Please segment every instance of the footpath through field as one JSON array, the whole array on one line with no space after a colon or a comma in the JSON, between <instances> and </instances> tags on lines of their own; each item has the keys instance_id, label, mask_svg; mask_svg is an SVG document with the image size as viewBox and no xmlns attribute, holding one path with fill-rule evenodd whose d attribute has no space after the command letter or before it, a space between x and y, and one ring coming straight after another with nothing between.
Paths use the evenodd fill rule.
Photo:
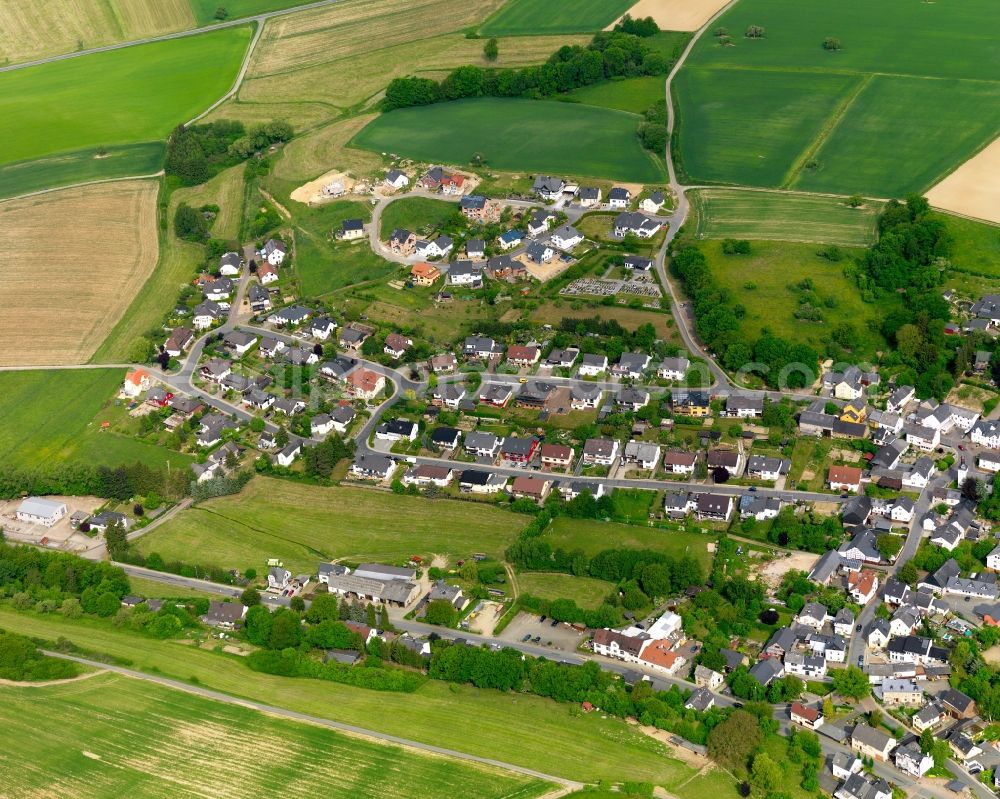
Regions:
<instances>
[{"instance_id":1,"label":"footpath through field","mask_svg":"<svg viewBox=\"0 0 1000 799\"><path fill-rule=\"evenodd\" d=\"M45 655L67 660L125 676L154 683L169 688L227 704L239 706L287 719L313 724L356 735L424 752L496 768L557 784L568 790L580 790L586 786L582 783L555 776L501 761L477 756L455 750L422 743L404 738L263 703L234 697L224 693L175 680L58 652L43 650Z\"/></svg>"}]
</instances>

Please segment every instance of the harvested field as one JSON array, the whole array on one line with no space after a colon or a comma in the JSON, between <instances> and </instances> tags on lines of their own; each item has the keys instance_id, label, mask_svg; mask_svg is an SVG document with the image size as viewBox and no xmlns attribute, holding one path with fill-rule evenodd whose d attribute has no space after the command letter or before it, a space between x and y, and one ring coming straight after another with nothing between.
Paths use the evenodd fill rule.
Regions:
<instances>
[{"instance_id":1,"label":"harvested field","mask_svg":"<svg viewBox=\"0 0 1000 799\"><path fill-rule=\"evenodd\" d=\"M0 0L0 28L5 34L0 44L0 61L8 60L13 63L186 29L194 26L194 18L187 0Z\"/></svg>"},{"instance_id":2,"label":"harvested field","mask_svg":"<svg viewBox=\"0 0 1000 799\"><path fill-rule=\"evenodd\" d=\"M728 0L640 0L627 11L633 18L652 17L662 30L677 31L697 31L727 4ZM614 22L608 28L613 28Z\"/></svg>"},{"instance_id":3,"label":"harvested field","mask_svg":"<svg viewBox=\"0 0 1000 799\"><path fill-rule=\"evenodd\" d=\"M0 203L0 252L5 253L4 290L0 296L0 365L84 363L94 353L113 324L123 315L156 264L158 253L156 218L157 183L153 181L124 181L71 189Z\"/></svg>"},{"instance_id":4,"label":"harvested field","mask_svg":"<svg viewBox=\"0 0 1000 799\"><path fill-rule=\"evenodd\" d=\"M181 190L183 201L194 207L210 204L219 206L219 212L213 221L210 230L213 237L223 239L238 239L243 208L243 195L244 185L243 176L245 165L239 164L220 173L204 184Z\"/></svg>"},{"instance_id":5,"label":"harvested field","mask_svg":"<svg viewBox=\"0 0 1000 799\"><path fill-rule=\"evenodd\" d=\"M932 206L944 210L1000 224L1000 138L998 138L925 193Z\"/></svg>"},{"instance_id":6,"label":"harvested field","mask_svg":"<svg viewBox=\"0 0 1000 799\"><path fill-rule=\"evenodd\" d=\"M5 788L13 796L58 796L79 799L110 796L177 797L212 797L222 799L281 792L292 774L324 786L324 796L392 799L404 794L443 798L469 791L468 795L525 799L543 794L549 785L527 777L390 745L375 740L276 717L142 681L107 674L43 688L0 687L0 716L13 737L3 757L9 773ZM44 723L58 717L59 725Z\"/></svg>"},{"instance_id":7,"label":"harvested field","mask_svg":"<svg viewBox=\"0 0 1000 799\"><path fill-rule=\"evenodd\" d=\"M460 30L483 19L501 4L501 0L345 0L332 6L278 18L267 25L254 55L250 71L250 77L292 71L331 61L371 49L372 43L384 48L426 38L427 30L436 30L442 33Z\"/></svg>"},{"instance_id":8,"label":"harvested field","mask_svg":"<svg viewBox=\"0 0 1000 799\"><path fill-rule=\"evenodd\" d=\"M524 34L596 32L624 13L631 4L631 0L547 0L543 3L536 0L508 0L500 9L483 24L479 32L485 36L504 36Z\"/></svg>"}]
</instances>

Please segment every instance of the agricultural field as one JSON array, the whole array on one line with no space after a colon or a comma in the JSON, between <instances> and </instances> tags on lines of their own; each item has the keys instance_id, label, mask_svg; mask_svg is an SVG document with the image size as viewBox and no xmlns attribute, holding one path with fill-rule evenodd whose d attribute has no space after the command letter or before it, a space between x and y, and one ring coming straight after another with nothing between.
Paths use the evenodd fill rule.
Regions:
<instances>
[{"instance_id":1,"label":"agricultural field","mask_svg":"<svg viewBox=\"0 0 1000 799\"><path fill-rule=\"evenodd\" d=\"M864 303L855 282L844 274L844 268L861 252L845 248L842 262L832 262L818 255L819 245L769 241L754 242L750 256L724 255L720 241L705 241L701 246L715 278L722 287L730 290L747 312L741 323L741 330L747 340L756 339L765 329L778 336L812 346L822 353L834 327L841 322L851 322L857 344L852 350L857 358L871 358L887 345L881 336L869 328L869 322L879 323L891 309L892 302ZM796 311L804 307L807 302L823 319L815 321L795 317ZM810 280L811 289L802 283Z\"/></svg>"},{"instance_id":2,"label":"agricultural field","mask_svg":"<svg viewBox=\"0 0 1000 799\"><path fill-rule=\"evenodd\" d=\"M784 71L726 70L695 67L688 61L678 73L673 84L678 114L674 154L689 182L729 183L771 187L783 186L803 151L822 131L828 120L859 79L850 75ZM854 188L846 187L844 193L852 193Z\"/></svg>"},{"instance_id":3,"label":"agricultural field","mask_svg":"<svg viewBox=\"0 0 1000 799\"><path fill-rule=\"evenodd\" d=\"M67 620L63 617L13 611L8 605L0 605L0 628L52 641L62 636L87 649L129 659L135 668L187 681L195 679L204 687L229 692L239 685L239 695L278 706L511 763L576 780L647 780L674 789L695 773L694 769L668 756L664 746L619 721L596 714L580 714L576 707L529 695L514 695L430 681L413 694L377 692L320 680L282 678L250 671L238 658L173 642L149 639L94 619Z\"/></svg>"},{"instance_id":4,"label":"agricultural field","mask_svg":"<svg viewBox=\"0 0 1000 799\"><path fill-rule=\"evenodd\" d=\"M162 169L165 147L164 142L150 142L106 148L92 148L0 165L0 199L14 197L38 191L89 182L144 175L154 175Z\"/></svg>"},{"instance_id":5,"label":"agricultural field","mask_svg":"<svg viewBox=\"0 0 1000 799\"><path fill-rule=\"evenodd\" d=\"M395 229L402 228L414 231L431 230L443 224L458 213L458 204L451 202L421 197L410 197L399 200L388 205L381 215L379 236L386 241Z\"/></svg>"},{"instance_id":6,"label":"agricultural field","mask_svg":"<svg viewBox=\"0 0 1000 799\"><path fill-rule=\"evenodd\" d=\"M16 63L182 30L194 26L194 17L187 0L0 0L0 27L5 34L0 44L0 64Z\"/></svg>"},{"instance_id":7,"label":"agricultural field","mask_svg":"<svg viewBox=\"0 0 1000 799\"><path fill-rule=\"evenodd\" d=\"M9 365L84 364L100 345L108 329L121 318L157 262L156 214L157 182L135 180L71 188L0 203L0 251L5 254L4 290L0 296L0 364Z\"/></svg>"},{"instance_id":8,"label":"agricultural field","mask_svg":"<svg viewBox=\"0 0 1000 799\"><path fill-rule=\"evenodd\" d=\"M545 4L533 0L508 0L501 8L484 22L478 32L483 36L493 37L540 34L597 32L612 23L627 11L634 4L634 0L546 0Z\"/></svg>"},{"instance_id":9,"label":"agricultural field","mask_svg":"<svg viewBox=\"0 0 1000 799\"><path fill-rule=\"evenodd\" d=\"M579 88L568 93L567 97L584 104L641 114L655 103L665 99L665 83L663 78L659 76L631 78L618 81L609 81Z\"/></svg>"},{"instance_id":10,"label":"agricultural field","mask_svg":"<svg viewBox=\"0 0 1000 799\"><path fill-rule=\"evenodd\" d=\"M517 575L517 582L520 591L546 600L571 599L581 608L592 609L599 607L607 597L616 590L616 586L604 580L558 573L538 572L524 572Z\"/></svg>"},{"instance_id":11,"label":"agricultural field","mask_svg":"<svg viewBox=\"0 0 1000 799\"><path fill-rule=\"evenodd\" d=\"M953 240L951 262L951 270L996 280L1000 278L1000 225L985 223L946 214L938 216L945 221ZM991 290L996 291L995 283Z\"/></svg>"},{"instance_id":12,"label":"agricultural field","mask_svg":"<svg viewBox=\"0 0 1000 799\"><path fill-rule=\"evenodd\" d=\"M381 166L382 160L377 154L347 146L349 141L370 122L375 119L375 115L361 115L324 126L303 136L295 138L283 148L282 156L276 161L273 172L274 177L298 185L314 179L333 169L340 169L359 175L373 172Z\"/></svg>"},{"instance_id":13,"label":"agricultural field","mask_svg":"<svg viewBox=\"0 0 1000 799\"><path fill-rule=\"evenodd\" d=\"M707 546L715 542L715 536L692 531L688 532L677 529L662 529L600 521L571 519L564 517L557 517L545 532L545 539L553 549L562 548L568 551L580 549L589 557L611 547L654 550L674 556L690 554L697 558L707 572L713 558Z\"/></svg>"},{"instance_id":14,"label":"agricultural field","mask_svg":"<svg viewBox=\"0 0 1000 799\"><path fill-rule=\"evenodd\" d=\"M533 36L506 38L499 42L499 54L496 62L488 62L483 55L483 40L466 38L462 32L437 33L435 28L435 35L389 46L369 47L371 43L361 37L353 39L354 48L335 59L308 66L289 65L276 72L254 69L241 87L236 107L242 104L255 104L259 114L289 118L298 128L313 127L313 114L321 113L327 117L338 110L352 111L360 106L371 107L392 79L411 74L439 78L455 67L469 65L498 68L517 67L543 62L562 45L586 44L588 36ZM426 26L417 26L409 33L426 32ZM294 104L283 103L290 97L298 98ZM249 110L254 105L244 105L242 110Z\"/></svg>"},{"instance_id":15,"label":"agricultural field","mask_svg":"<svg viewBox=\"0 0 1000 799\"><path fill-rule=\"evenodd\" d=\"M707 189L689 193L697 218L696 237L701 238L726 238L821 243L855 247L869 246L875 242L877 218L882 204L869 201L859 208L851 208L845 201L832 197L786 194L771 192Z\"/></svg>"},{"instance_id":16,"label":"agricultural field","mask_svg":"<svg viewBox=\"0 0 1000 799\"><path fill-rule=\"evenodd\" d=\"M726 47L717 36L708 35L699 40L677 82L681 124L679 145L685 169L690 179L885 197L926 190L1000 133L1000 80L984 66L996 60L994 44L1000 35L1000 21L990 0L972 0L959 6L896 0L873 4L857 0L832 5L813 0L750 0L733 5L717 22L731 36ZM752 24L764 28L763 38L749 39L743 34ZM841 49L827 50L823 45L828 36L838 40Z\"/></svg>"},{"instance_id":17,"label":"agricultural field","mask_svg":"<svg viewBox=\"0 0 1000 799\"><path fill-rule=\"evenodd\" d=\"M392 152L425 161L466 165L478 153L491 168L508 171L547 172L647 183L661 182L666 178L663 164L641 146L636 131L641 118L633 114L595 107L557 102L513 99L479 98L394 111L378 117L355 137L351 144L379 152Z\"/></svg>"},{"instance_id":18,"label":"agricultural field","mask_svg":"<svg viewBox=\"0 0 1000 799\"><path fill-rule=\"evenodd\" d=\"M219 21L215 14L220 7L225 9L227 13L226 19L239 19L256 15L267 12L286 9L306 4L306 0L184 0L189 2L199 26L212 24Z\"/></svg>"},{"instance_id":19,"label":"agricultural field","mask_svg":"<svg viewBox=\"0 0 1000 799\"><path fill-rule=\"evenodd\" d=\"M165 138L172 128L201 112L232 87L250 37L249 25L75 58L0 74L0 140L5 141L0 163L9 163L87 148L114 146ZM150 86L156 86L156 102L150 102Z\"/></svg>"},{"instance_id":20,"label":"agricultural field","mask_svg":"<svg viewBox=\"0 0 1000 799\"><path fill-rule=\"evenodd\" d=\"M58 786L59 795L83 798L141 794L144 798L211 795L222 799L281 793L292 775L324 787L325 796L396 799L401 784L425 797L449 797L467 789L478 796L500 799L529 799L552 788L544 782L508 772L423 753L309 724L296 722L135 679L102 673L73 683L37 688L0 687L0 718L12 736L3 758L9 772L6 789L14 795L41 794ZM46 722L58 717L58 726Z\"/></svg>"},{"instance_id":21,"label":"agricultural field","mask_svg":"<svg viewBox=\"0 0 1000 799\"><path fill-rule=\"evenodd\" d=\"M161 448L113 431L100 429L103 421L121 422L125 417L125 407L114 405L113 400L124 378L124 369L103 369L42 371L13 371L0 373L0 448L5 454L6 463L19 468L38 468L50 463L83 462L116 466L137 461L158 468L170 462L174 468L185 468L191 459L187 456Z\"/></svg>"},{"instance_id":22,"label":"agricultural field","mask_svg":"<svg viewBox=\"0 0 1000 799\"><path fill-rule=\"evenodd\" d=\"M165 217L171 221L167 229L160 231L160 257L142 287L118 322L110 331L91 359L95 363L118 363L130 360L130 351L135 339L159 328L165 315L175 304L181 288L193 278L198 264L204 257L203 248L197 244L180 240L174 234L172 222L177 206L182 202L194 203L217 202L220 206L220 215L213 223L213 233L217 225L220 231L232 232L238 225L238 215L242 207L242 198L237 187L243 184L235 178L242 174L243 166L237 166L223 172L201 186L178 189L172 192ZM157 229L155 225L146 229L147 236ZM238 199L239 203L237 210L228 206Z\"/></svg>"},{"instance_id":23,"label":"agricultural field","mask_svg":"<svg viewBox=\"0 0 1000 799\"><path fill-rule=\"evenodd\" d=\"M182 513L139 541L138 549L145 554L157 552L166 560L189 560L195 552L199 563L234 568L260 567L268 558L281 558L289 569L298 572L314 570L318 561L334 559L399 561L414 555L440 554L458 559L480 551L499 558L526 523L523 516L473 503L384 494L354 487L316 487L257 477L239 496L211 500Z\"/></svg>"},{"instance_id":24,"label":"agricultural field","mask_svg":"<svg viewBox=\"0 0 1000 799\"><path fill-rule=\"evenodd\" d=\"M1000 225L1000 138L998 138L925 193L932 207L947 211L981 219Z\"/></svg>"},{"instance_id":25,"label":"agricultural field","mask_svg":"<svg viewBox=\"0 0 1000 799\"><path fill-rule=\"evenodd\" d=\"M603 320L615 320L628 330L633 331L643 324L652 324L656 330L657 337L672 342L679 342L679 336L672 316L667 313L621 306L605 306L599 304L593 307L571 307L563 300L559 300L564 304L560 307L552 303L543 304L531 312L530 319L536 323L558 325L563 318L586 319L597 317Z\"/></svg>"},{"instance_id":26,"label":"agricultural field","mask_svg":"<svg viewBox=\"0 0 1000 799\"><path fill-rule=\"evenodd\" d=\"M699 30L714 15L727 4L725 0L639 0L629 10L630 15L635 18L652 17L658 24L661 30L673 32L691 32Z\"/></svg>"}]
</instances>

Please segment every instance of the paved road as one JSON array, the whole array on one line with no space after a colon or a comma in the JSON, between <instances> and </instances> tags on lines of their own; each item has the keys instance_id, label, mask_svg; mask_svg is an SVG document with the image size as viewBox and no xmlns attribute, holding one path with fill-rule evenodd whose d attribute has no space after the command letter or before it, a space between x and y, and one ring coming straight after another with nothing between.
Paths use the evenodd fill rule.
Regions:
<instances>
[{"instance_id":1,"label":"paved road","mask_svg":"<svg viewBox=\"0 0 1000 799\"><path fill-rule=\"evenodd\" d=\"M225 21L198 28L134 40L71 52L2 67L0 67L0 73L12 71L54 62L76 58L97 53L112 51L149 43L193 36L209 32L256 23L259 31L268 19L293 13L335 4L341 0L320 0L299 6L263 13L258 15Z\"/></svg>"},{"instance_id":2,"label":"paved road","mask_svg":"<svg viewBox=\"0 0 1000 799\"><path fill-rule=\"evenodd\" d=\"M577 790L584 788L584 784L495 759L482 757L401 737L276 706L232 696L228 694L176 680L63 653L42 650L46 655L74 662L129 677L227 704L248 708L271 715L295 721L308 723L423 752L487 766L554 783L568 789Z\"/></svg>"}]
</instances>

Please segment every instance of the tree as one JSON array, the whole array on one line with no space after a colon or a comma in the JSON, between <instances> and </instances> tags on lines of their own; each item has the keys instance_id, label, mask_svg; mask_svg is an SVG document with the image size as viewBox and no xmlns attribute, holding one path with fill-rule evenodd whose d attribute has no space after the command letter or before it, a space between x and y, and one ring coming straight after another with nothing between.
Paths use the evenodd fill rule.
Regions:
<instances>
[{"instance_id":1,"label":"tree","mask_svg":"<svg viewBox=\"0 0 1000 799\"><path fill-rule=\"evenodd\" d=\"M240 600L243 605L248 608L261 604L261 597L260 592L255 588L249 587L243 591L240 597Z\"/></svg>"},{"instance_id":2,"label":"tree","mask_svg":"<svg viewBox=\"0 0 1000 799\"><path fill-rule=\"evenodd\" d=\"M725 27L721 26L714 29L713 35L718 38L725 37L729 37L729 29Z\"/></svg>"},{"instance_id":3,"label":"tree","mask_svg":"<svg viewBox=\"0 0 1000 799\"><path fill-rule=\"evenodd\" d=\"M833 52L841 50L842 46L839 39L832 37L827 37L823 43L823 49Z\"/></svg>"},{"instance_id":4,"label":"tree","mask_svg":"<svg viewBox=\"0 0 1000 799\"><path fill-rule=\"evenodd\" d=\"M718 484L725 483L729 480L730 475L729 472L725 467L720 466L714 468L712 471L712 477L714 482Z\"/></svg>"},{"instance_id":5,"label":"tree","mask_svg":"<svg viewBox=\"0 0 1000 799\"><path fill-rule=\"evenodd\" d=\"M484 46L484 55L486 59L491 62L496 61L498 57L498 43L496 38L490 38Z\"/></svg>"},{"instance_id":6,"label":"tree","mask_svg":"<svg viewBox=\"0 0 1000 799\"><path fill-rule=\"evenodd\" d=\"M295 596L290 599L289 606L291 610L297 613L301 613L305 611L306 607L304 598L300 596Z\"/></svg>"},{"instance_id":7,"label":"tree","mask_svg":"<svg viewBox=\"0 0 1000 799\"><path fill-rule=\"evenodd\" d=\"M707 740L708 753L711 758L724 767L743 769L751 753L757 749L762 739L762 735L757 718L745 710L737 709L725 720L712 729Z\"/></svg>"},{"instance_id":8,"label":"tree","mask_svg":"<svg viewBox=\"0 0 1000 799\"><path fill-rule=\"evenodd\" d=\"M754 757L751 772L751 785L764 796L770 795L782 786L784 781L784 773L781 765L772 758L765 752L761 752Z\"/></svg>"},{"instance_id":9,"label":"tree","mask_svg":"<svg viewBox=\"0 0 1000 799\"><path fill-rule=\"evenodd\" d=\"M864 199L861 195L857 194L853 194L848 198L847 203L849 207L853 208L857 208L861 207L864 203Z\"/></svg>"},{"instance_id":10,"label":"tree","mask_svg":"<svg viewBox=\"0 0 1000 799\"><path fill-rule=\"evenodd\" d=\"M174 219L175 235L184 240L202 243L208 236L208 223L204 216L195 209L185 203L181 203L176 209Z\"/></svg>"},{"instance_id":11,"label":"tree","mask_svg":"<svg viewBox=\"0 0 1000 799\"><path fill-rule=\"evenodd\" d=\"M913 586L916 582L918 578L918 571L915 565L912 562L908 561L900 567L897 573L897 578L908 585Z\"/></svg>"},{"instance_id":12,"label":"tree","mask_svg":"<svg viewBox=\"0 0 1000 799\"><path fill-rule=\"evenodd\" d=\"M268 648L279 650L297 646L301 636L301 626L298 614L289 609L280 608L272 616L272 621L268 638Z\"/></svg>"},{"instance_id":13,"label":"tree","mask_svg":"<svg viewBox=\"0 0 1000 799\"><path fill-rule=\"evenodd\" d=\"M871 691L871 685L867 676L858 668L854 666L849 666L845 669L837 670L832 672L832 685L835 692L846 698L860 700L870 695Z\"/></svg>"},{"instance_id":14,"label":"tree","mask_svg":"<svg viewBox=\"0 0 1000 799\"><path fill-rule=\"evenodd\" d=\"M751 25L746 28L745 34L746 38L755 39L763 38L765 34L764 28L758 25Z\"/></svg>"},{"instance_id":15,"label":"tree","mask_svg":"<svg viewBox=\"0 0 1000 799\"><path fill-rule=\"evenodd\" d=\"M425 614L424 621L428 623L443 626L453 626L457 620L457 612L452 603L444 599L438 599L428 603Z\"/></svg>"},{"instance_id":16,"label":"tree","mask_svg":"<svg viewBox=\"0 0 1000 799\"><path fill-rule=\"evenodd\" d=\"M244 630L248 640L258 646L268 646L273 620L271 612L264 605L257 605L249 608L244 619Z\"/></svg>"},{"instance_id":17,"label":"tree","mask_svg":"<svg viewBox=\"0 0 1000 799\"><path fill-rule=\"evenodd\" d=\"M217 20L221 21L225 20L230 16L228 11L225 7L219 6L215 12L214 17Z\"/></svg>"}]
</instances>

